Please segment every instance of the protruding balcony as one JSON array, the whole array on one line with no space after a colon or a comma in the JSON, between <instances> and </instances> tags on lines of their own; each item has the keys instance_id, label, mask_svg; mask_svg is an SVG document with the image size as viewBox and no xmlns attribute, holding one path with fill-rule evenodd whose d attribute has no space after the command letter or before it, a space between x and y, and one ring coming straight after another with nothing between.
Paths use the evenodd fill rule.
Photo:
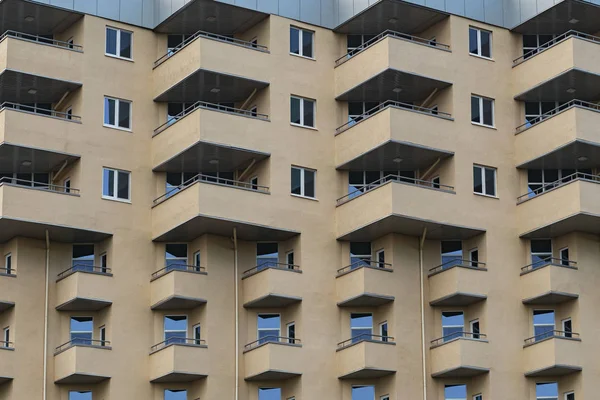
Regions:
<instances>
[{"instance_id":1,"label":"protruding balcony","mask_svg":"<svg viewBox=\"0 0 600 400\"><path fill-rule=\"evenodd\" d=\"M150 359L150 382L155 383L173 383L192 382L207 377L210 364L208 349L205 341L197 339L183 339L175 338L155 345L151 348Z\"/></svg>"},{"instance_id":2,"label":"protruding balcony","mask_svg":"<svg viewBox=\"0 0 600 400\"><path fill-rule=\"evenodd\" d=\"M268 336L246 345L244 349L245 379L247 381L283 380L293 378L302 375L302 359L301 340L294 338Z\"/></svg>"},{"instance_id":3,"label":"protruding balcony","mask_svg":"<svg viewBox=\"0 0 600 400\"><path fill-rule=\"evenodd\" d=\"M111 378L114 366L114 360L112 358L110 342L85 339L78 339L66 343L58 347L55 352L54 361L54 382L57 384L94 384Z\"/></svg>"},{"instance_id":4,"label":"protruding balcony","mask_svg":"<svg viewBox=\"0 0 600 400\"><path fill-rule=\"evenodd\" d=\"M9 309L14 307L15 305L15 303L10 301L4 300L0 300L0 313L1 313L8 310Z\"/></svg>"},{"instance_id":5,"label":"protruding balcony","mask_svg":"<svg viewBox=\"0 0 600 400\"><path fill-rule=\"evenodd\" d=\"M243 294L243 303L245 308L281 308L302 301L300 294L299 288L302 287L301 280L301 269L298 265L268 263L268 264L258 266L244 272L242 276Z\"/></svg>"},{"instance_id":6,"label":"protruding balcony","mask_svg":"<svg viewBox=\"0 0 600 400\"><path fill-rule=\"evenodd\" d=\"M549 331L525 340L524 351L525 373L525 377L545 377L565 375L581 371L582 369L582 353L581 341L578 333L559 331Z\"/></svg>"},{"instance_id":7,"label":"protruding balcony","mask_svg":"<svg viewBox=\"0 0 600 400\"><path fill-rule=\"evenodd\" d=\"M336 299L338 307L368 307L379 306L394 301L394 293L396 288L394 283L394 279L389 274L394 272L391 264L374 262L359 261L337 271L336 282L336 287L337 295Z\"/></svg>"},{"instance_id":8,"label":"protruding balcony","mask_svg":"<svg viewBox=\"0 0 600 400\"><path fill-rule=\"evenodd\" d=\"M56 289L57 291L56 310L61 311L97 311L109 306L112 304L112 289L114 284L110 268L81 265L76 265L58 274Z\"/></svg>"},{"instance_id":9,"label":"protruding balcony","mask_svg":"<svg viewBox=\"0 0 600 400\"><path fill-rule=\"evenodd\" d=\"M487 339L485 334L468 332L457 332L453 334L431 341L431 374L433 378L447 378L462 379L480 375L489 372L491 364L491 355Z\"/></svg>"},{"instance_id":10,"label":"protruding balcony","mask_svg":"<svg viewBox=\"0 0 600 400\"><path fill-rule=\"evenodd\" d=\"M397 369L397 358L389 355L396 352L394 337L364 334L339 343L336 354L338 379L364 379L377 378L395 373Z\"/></svg>"},{"instance_id":11,"label":"protruding balcony","mask_svg":"<svg viewBox=\"0 0 600 400\"><path fill-rule=\"evenodd\" d=\"M172 266L164 268L152 274L151 285L151 309L158 310L191 309L202 305L206 303L207 284L207 274L205 268L200 266L172 265Z\"/></svg>"},{"instance_id":12,"label":"protruding balcony","mask_svg":"<svg viewBox=\"0 0 600 400\"><path fill-rule=\"evenodd\" d=\"M458 261L453 260L429 270L429 300L431 306L444 306L457 307L468 306L477 302L487 299L488 287L489 288L486 264L484 263L465 260Z\"/></svg>"},{"instance_id":13,"label":"protruding balcony","mask_svg":"<svg viewBox=\"0 0 600 400\"><path fill-rule=\"evenodd\" d=\"M16 357L14 349L14 345L12 342L8 342L0 341L0 385L14 379L15 370L14 367L16 363Z\"/></svg>"},{"instance_id":14,"label":"protruding balcony","mask_svg":"<svg viewBox=\"0 0 600 400\"><path fill-rule=\"evenodd\" d=\"M580 286L578 282L577 264L573 261L552 258L542 263L533 264L526 266L521 269L522 300L525 305L554 305L577 299L580 292Z\"/></svg>"}]
</instances>

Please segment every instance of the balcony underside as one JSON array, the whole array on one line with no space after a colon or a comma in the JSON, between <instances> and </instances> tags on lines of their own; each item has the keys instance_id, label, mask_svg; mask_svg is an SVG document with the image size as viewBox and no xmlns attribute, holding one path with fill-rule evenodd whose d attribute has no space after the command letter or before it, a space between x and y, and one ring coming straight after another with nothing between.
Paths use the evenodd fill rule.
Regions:
<instances>
[{"instance_id":1,"label":"balcony underside","mask_svg":"<svg viewBox=\"0 0 600 400\"><path fill-rule=\"evenodd\" d=\"M379 378L397 373L393 370L378 369L376 368L364 368L359 370L348 373L342 376L339 376L338 379L372 379Z\"/></svg>"},{"instance_id":2,"label":"balcony underside","mask_svg":"<svg viewBox=\"0 0 600 400\"><path fill-rule=\"evenodd\" d=\"M600 85L600 75L595 74L582 70L576 68L572 68L516 96L514 100L523 101L530 101L534 102L541 101L553 101L564 102L576 99L587 101L597 101L598 93L597 89ZM568 92L569 89L576 89L573 93Z\"/></svg>"},{"instance_id":3,"label":"balcony underside","mask_svg":"<svg viewBox=\"0 0 600 400\"><path fill-rule=\"evenodd\" d=\"M444 297L430 301L430 306L448 306L459 307L468 306L487 299L487 296L482 294L468 293L460 292L456 292Z\"/></svg>"},{"instance_id":4,"label":"balcony underside","mask_svg":"<svg viewBox=\"0 0 600 400\"><path fill-rule=\"evenodd\" d=\"M600 215L598 215L581 212L570 216L547 225L525 233L519 236L522 238L534 239L541 238L551 238L561 236L571 232L576 232L588 233L597 235L600 234Z\"/></svg>"},{"instance_id":5,"label":"balcony underside","mask_svg":"<svg viewBox=\"0 0 600 400\"><path fill-rule=\"evenodd\" d=\"M582 169L593 168L597 166L596 160L600 159L600 143L589 142L581 140L576 140L541 156L517 166L517 168L526 169ZM582 161L578 160L581 156L585 156L588 160ZM552 119L541 123L552 124ZM527 131L520 134L526 135Z\"/></svg>"},{"instance_id":6,"label":"balcony underside","mask_svg":"<svg viewBox=\"0 0 600 400\"><path fill-rule=\"evenodd\" d=\"M394 301L395 300L394 296L390 296L382 295L371 293L364 293L355 297L347 299L336 304L340 307L375 307L383 305Z\"/></svg>"},{"instance_id":7,"label":"balcony underside","mask_svg":"<svg viewBox=\"0 0 600 400\"><path fill-rule=\"evenodd\" d=\"M46 230L48 231L50 239L54 241L66 243L94 243L99 242L112 236L113 235L103 232L93 231L66 226L61 226L42 223L41 222L21 220L0 216L0 243L4 243L13 238L20 236L41 240L45 240Z\"/></svg>"},{"instance_id":8,"label":"balcony underside","mask_svg":"<svg viewBox=\"0 0 600 400\"><path fill-rule=\"evenodd\" d=\"M0 313L1 313L15 306L15 304L14 302L4 301L0 300Z\"/></svg>"},{"instance_id":9,"label":"balcony underside","mask_svg":"<svg viewBox=\"0 0 600 400\"><path fill-rule=\"evenodd\" d=\"M76 373L63 378L54 382L56 384L78 385L79 384L95 384L106 380L111 378L108 376L102 376L86 374Z\"/></svg>"},{"instance_id":10,"label":"balcony underside","mask_svg":"<svg viewBox=\"0 0 600 400\"><path fill-rule=\"evenodd\" d=\"M149 382L153 383L178 383L191 382L199 380L207 377L207 375L178 372L175 371L154 379Z\"/></svg>"},{"instance_id":11,"label":"balcony underside","mask_svg":"<svg viewBox=\"0 0 600 400\"><path fill-rule=\"evenodd\" d=\"M72 93L83 85L81 83L66 81L28 74L22 72L5 69L0 74L0 100L18 103L55 103L59 101L66 92ZM34 94L27 93L32 87L38 91Z\"/></svg>"},{"instance_id":12,"label":"balcony underside","mask_svg":"<svg viewBox=\"0 0 600 400\"><path fill-rule=\"evenodd\" d=\"M560 34L568 31L572 29L582 32L593 34L600 31L600 7L590 2L574 0L564 0L511 29L514 32L522 34ZM574 19L578 21L575 25L569 22Z\"/></svg>"},{"instance_id":13,"label":"balcony underside","mask_svg":"<svg viewBox=\"0 0 600 400\"><path fill-rule=\"evenodd\" d=\"M0 144L0 171L5 172L16 171L16 167L21 173L23 161L31 161L30 170L38 172L49 171L53 171L61 167L64 163L71 164L80 159L80 156L66 153L60 153L46 150L27 147L4 142Z\"/></svg>"},{"instance_id":14,"label":"balcony underside","mask_svg":"<svg viewBox=\"0 0 600 400\"><path fill-rule=\"evenodd\" d=\"M526 372L525 375L527 377L545 377L562 376L582 371L582 368L578 366L566 365L556 364L542 369Z\"/></svg>"},{"instance_id":15,"label":"balcony underside","mask_svg":"<svg viewBox=\"0 0 600 400\"><path fill-rule=\"evenodd\" d=\"M489 368L485 368L470 366L458 366L460 367L450 369L433 374L432 375L433 378L449 378L458 379L469 378L477 376L484 374L489 373L490 369Z\"/></svg>"},{"instance_id":16,"label":"balcony underside","mask_svg":"<svg viewBox=\"0 0 600 400\"><path fill-rule=\"evenodd\" d=\"M259 374L244 378L247 381L258 381L281 380L285 380L297 377L302 375L301 373L297 373L293 372L277 370L269 370Z\"/></svg>"},{"instance_id":17,"label":"balcony underside","mask_svg":"<svg viewBox=\"0 0 600 400\"><path fill-rule=\"evenodd\" d=\"M0 21L0 31L4 32L8 30L12 30L20 32L41 35L62 32L66 29L71 26L84 15L83 13L56 7L46 5L39 2L35 2L19 0L4 0L0 2L0 13L3 17ZM27 22L23 16L36 16L35 23Z\"/></svg>"},{"instance_id":18,"label":"balcony underside","mask_svg":"<svg viewBox=\"0 0 600 400\"><path fill-rule=\"evenodd\" d=\"M13 378L11 377L0 376L0 385L4 384L5 383L9 382L13 380Z\"/></svg>"},{"instance_id":19,"label":"balcony underside","mask_svg":"<svg viewBox=\"0 0 600 400\"><path fill-rule=\"evenodd\" d=\"M579 298L579 294L567 293L554 291L551 291L523 300L523 304L528 305L549 305L560 304L568 301L575 300Z\"/></svg>"},{"instance_id":20,"label":"balcony underside","mask_svg":"<svg viewBox=\"0 0 600 400\"><path fill-rule=\"evenodd\" d=\"M56 309L58 311L98 311L112 305L111 301L96 299L77 297L57 306Z\"/></svg>"},{"instance_id":21,"label":"balcony underside","mask_svg":"<svg viewBox=\"0 0 600 400\"><path fill-rule=\"evenodd\" d=\"M162 300L151 306L151 310L169 310L188 309L192 309L207 303L205 299L174 295L170 297Z\"/></svg>"},{"instance_id":22,"label":"balcony underside","mask_svg":"<svg viewBox=\"0 0 600 400\"><path fill-rule=\"evenodd\" d=\"M243 308L282 308L302 301L302 297L289 296L278 294L271 293L260 298L255 299L245 303Z\"/></svg>"}]
</instances>

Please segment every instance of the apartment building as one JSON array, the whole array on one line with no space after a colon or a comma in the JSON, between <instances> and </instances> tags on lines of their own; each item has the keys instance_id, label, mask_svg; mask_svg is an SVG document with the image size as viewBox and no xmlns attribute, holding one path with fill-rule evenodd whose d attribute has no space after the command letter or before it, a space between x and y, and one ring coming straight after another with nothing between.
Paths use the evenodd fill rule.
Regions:
<instances>
[{"instance_id":1,"label":"apartment building","mask_svg":"<svg viewBox=\"0 0 600 400\"><path fill-rule=\"evenodd\" d=\"M447 10L395 0L381 0L354 12L337 25L309 23L280 11L269 12L210 0L192 0L156 21L133 1L122 5L143 15L143 24L68 0L52 5L23 0L0 0L0 400L90 400L302 400L325 399L356 400L592 400L600 388L596 338L600 323L595 313L600 277L600 170L600 6L577 0L565 0L513 26L494 25Z\"/></svg>"}]
</instances>

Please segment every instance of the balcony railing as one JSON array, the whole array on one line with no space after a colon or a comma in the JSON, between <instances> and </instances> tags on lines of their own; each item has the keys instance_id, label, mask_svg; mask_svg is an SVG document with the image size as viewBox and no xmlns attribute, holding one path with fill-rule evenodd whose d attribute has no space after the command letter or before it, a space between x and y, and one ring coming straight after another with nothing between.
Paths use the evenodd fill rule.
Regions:
<instances>
[{"instance_id":1,"label":"balcony railing","mask_svg":"<svg viewBox=\"0 0 600 400\"><path fill-rule=\"evenodd\" d=\"M430 342L432 348L437 347L447 342L462 338L474 340L483 340L487 339L487 334L468 332L455 332L453 333L434 340Z\"/></svg>"},{"instance_id":2,"label":"balcony railing","mask_svg":"<svg viewBox=\"0 0 600 400\"><path fill-rule=\"evenodd\" d=\"M97 347L99 348L110 347L110 342L105 340L96 340L92 339L76 338L65 343L55 348L55 354L59 353L72 347L79 346Z\"/></svg>"},{"instance_id":3,"label":"balcony railing","mask_svg":"<svg viewBox=\"0 0 600 400\"><path fill-rule=\"evenodd\" d=\"M154 62L154 68L158 67L158 66L199 37L205 38L235 45L263 52L268 52L268 48L266 46L255 43L218 34L202 31L198 31L186 39L180 44L175 47L168 49L167 53Z\"/></svg>"},{"instance_id":4,"label":"balcony railing","mask_svg":"<svg viewBox=\"0 0 600 400\"><path fill-rule=\"evenodd\" d=\"M513 67L520 64L525 61L529 58L550 48L558 44L571 37L577 37L585 39L593 42L600 43L600 37L598 37L584 33L574 30L570 30L557 36L551 40L519 57L513 61Z\"/></svg>"},{"instance_id":5,"label":"balcony railing","mask_svg":"<svg viewBox=\"0 0 600 400\"><path fill-rule=\"evenodd\" d=\"M6 184L7 185L22 187L61 193L74 194L78 194L80 193L79 189L57 185L52 184L45 182L39 182L9 177L0 177L0 185Z\"/></svg>"},{"instance_id":6,"label":"balcony railing","mask_svg":"<svg viewBox=\"0 0 600 400\"><path fill-rule=\"evenodd\" d=\"M156 279L172 271L181 271L195 273L206 273L206 268L201 266L186 265L180 264L173 264L175 265L170 265L155 272L151 274L152 280Z\"/></svg>"},{"instance_id":7,"label":"balcony railing","mask_svg":"<svg viewBox=\"0 0 600 400\"><path fill-rule=\"evenodd\" d=\"M552 258L550 257L528 265L521 268L521 275L525 274L546 266L550 265L562 267L566 268L577 269L577 263L574 261L564 259L556 258Z\"/></svg>"},{"instance_id":8,"label":"balcony railing","mask_svg":"<svg viewBox=\"0 0 600 400\"><path fill-rule=\"evenodd\" d=\"M268 343L273 343L286 344L297 345L301 344L301 340L296 338L284 337L277 336L273 335L274 336L265 336L244 346L244 351L248 351Z\"/></svg>"},{"instance_id":9,"label":"balcony railing","mask_svg":"<svg viewBox=\"0 0 600 400\"><path fill-rule=\"evenodd\" d=\"M429 270L429 276L433 275L445 270L455 267L460 267L464 268L486 270L486 264L482 262L467 260L451 260L444 263Z\"/></svg>"},{"instance_id":10,"label":"balcony railing","mask_svg":"<svg viewBox=\"0 0 600 400\"><path fill-rule=\"evenodd\" d=\"M0 341L0 349L11 350L15 349L14 348L14 344L13 342L5 341Z\"/></svg>"},{"instance_id":11,"label":"balcony railing","mask_svg":"<svg viewBox=\"0 0 600 400\"><path fill-rule=\"evenodd\" d=\"M68 42L56 40L44 37L15 31L11 30L7 30L5 33L0 36L0 42L7 37L17 38L18 39L53 46L75 51L82 52L83 50L83 46Z\"/></svg>"},{"instance_id":12,"label":"balcony railing","mask_svg":"<svg viewBox=\"0 0 600 400\"><path fill-rule=\"evenodd\" d=\"M178 186L171 189L164 194L152 201L155 206L166 200L170 197L189 187L197 182L201 182L216 185L248 190L268 194L269 192L269 187L254 184L250 182L244 182L227 179L208 175L198 174Z\"/></svg>"},{"instance_id":13,"label":"balcony railing","mask_svg":"<svg viewBox=\"0 0 600 400\"><path fill-rule=\"evenodd\" d=\"M198 101L184 110L180 113L174 116L170 116L167 122L164 123L154 130L153 136L157 135L199 108L216 111L220 111L226 113L264 120L269 120L269 115L258 113L254 111L235 108L212 103L202 101Z\"/></svg>"},{"instance_id":14,"label":"balcony railing","mask_svg":"<svg viewBox=\"0 0 600 400\"><path fill-rule=\"evenodd\" d=\"M517 202L518 204L540 195L547 192L558 188L563 186L576 180L580 180L588 182L600 183L600 175L594 175L580 172L576 172L576 173L569 175L551 183L542 186L536 190L532 190L527 193L522 195L517 198Z\"/></svg>"},{"instance_id":15,"label":"balcony railing","mask_svg":"<svg viewBox=\"0 0 600 400\"><path fill-rule=\"evenodd\" d=\"M32 105L15 103L9 102L4 102L0 104L0 111L6 109L10 109L33 114L51 117L74 122L81 122L81 117L66 112L62 112Z\"/></svg>"},{"instance_id":16,"label":"balcony railing","mask_svg":"<svg viewBox=\"0 0 600 400\"><path fill-rule=\"evenodd\" d=\"M579 333L570 332L570 331L549 330L549 331L544 332L529 338L525 339L525 345L530 345L543 340L551 338L558 338L577 339L580 337Z\"/></svg>"},{"instance_id":17,"label":"balcony railing","mask_svg":"<svg viewBox=\"0 0 600 400\"><path fill-rule=\"evenodd\" d=\"M517 133L522 132L543 121L560 113L574 107L579 107L594 111L600 111L600 105L580 100L571 100L539 116L532 119L521 125L516 128Z\"/></svg>"},{"instance_id":18,"label":"balcony railing","mask_svg":"<svg viewBox=\"0 0 600 400\"><path fill-rule=\"evenodd\" d=\"M84 272L111 275L111 269L106 267L102 267L90 265L82 264L75 264L70 268L61 272L57 276L57 281L64 278L77 272Z\"/></svg>"},{"instance_id":19,"label":"balcony railing","mask_svg":"<svg viewBox=\"0 0 600 400\"><path fill-rule=\"evenodd\" d=\"M173 337L154 345L151 348L151 352L155 352L162 349L175 344L179 345L196 346L206 346L206 341L201 339Z\"/></svg>"},{"instance_id":20,"label":"balcony railing","mask_svg":"<svg viewBox=\"0 0 600 400\"><path fill-rule=\"evenodd\" d=\"M417 106L411 104L390 100L388 100L367 111L364 114L354 117L348 122L342 125L336 129L336 135L343 132L360 122L365 120L390 107L400 108L416 112L435 116L448 119L452 118L451 114L439 111L434 108L429 108Z\"/></svg>"},{"instance_id":21,"label":"balcony railing","mask_svg":"<svg viewBox=\"0 0 600 400\"><path fill-rule=\"evenodd\" d=\"M351 271L364 267L389 271L393 270L392 269L392 264L381 262L366 260L359 260L349 265L344 267L337 270L337 275L339 276Z\"/></svg>"},{"instance_id":22,"label":"balcony railing","mask_svg":"<svg viewBox=\"0 0 600 400\"><path fill-rule=\"evenodd\" d=\"M396 175L388 175L383 178L370 184L365 186L360 189L353 191L337 200L337 205L339 206L357 197L376 189L386 183L391 181L404 183L410 185L421 186L436 190L454 192L454 187L414 178L404 177Z\"/></svg>"},{"instance_id":23,"label":"balcony railing","mask_svg":"<svg viewBox=\"0 0 600 400\"><path fill-rule=\"evenodd\" d=\"M242 273L242 277L246 277L267 269L271 269L300 272L301 270L300 266L292 264L280 263L270 262L266 262L247 270Z\"/></svg>"},{"instance_id":24,"label":"balcony railing","mask_svg":"<svg viewBox=\"0 0 600 400\"><path fill-rule=\"evenodd\" d=\"M382 33L369 40L360 46L350 51L346 54L335 61L335 66L338 66L382 40L388 37L392 37L431 47L437 48L448 51L450 50L450 46L445 44L440 43L434 40L421 38L419 37L404 33L397 32L392 30L387 30Z\"/></svg>"},{"instance_id":25,"label":"balcony railing","mask_svg":"<svg viewBox=\"0 0 600 400\"><path fill-rule=\"evenodd\" d=\"M0 275L15 276L16 276L16 268L12 268L12 267L9 269L4 267L0 267Z\"/></svg>"},{"instance_id":26,"label":"balcony railing","mask_svg":"<svg viewBox=\"0 0 600 400\"><path fill-rule=\"evenodd\" d=\"M353 337L344 341L338 343L337 346L338 350L343 348L348 347L354 344L365 341L372 341L386 343L394 343L395 337L370 334L364 333L366 334L361 334Z\"/></svg>"}]
</instances>

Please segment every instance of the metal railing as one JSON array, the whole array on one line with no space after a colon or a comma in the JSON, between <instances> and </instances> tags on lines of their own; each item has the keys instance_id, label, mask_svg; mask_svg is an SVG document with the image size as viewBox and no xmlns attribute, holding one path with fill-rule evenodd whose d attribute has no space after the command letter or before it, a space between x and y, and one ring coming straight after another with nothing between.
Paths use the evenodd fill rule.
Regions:
<instances>
[{"instance_id":1,"label":"metal railing","mask_svg":"<svg viewBox=\"0 0 600 400\"><path fill-rule=\"evenodd\" d=\"M434 40L421 38L416 36L391 30L387 30L364 43L360 46L355 48L336 60L334 65L337 67L358 54L359 54L381 40L387 37L392 37L420 44L445 50L450 50L450 46L436 41Z\"/></svg>"},{"instance_id":2,"label":"metal railing","mask_svg":"<svg viewBox=\"0 0 600 400\"><path fill-rule=\"evenodd\" d=\"M76 264L69 268L59 273L57 276L58 279L63 278L77 272L87 272L101 274L110 274L112 269L105 267L101 267L89 265L81 264Z\"/></svg>"},{"instance_id":3,"label":"metal railing","mask_svg":"<svg viewBox=\"0 0 600 400\"><path fill-rule=\"evenodd\" d=\"M171 189L164 194L152 201L154 205L156 205L166 200L177 193L198 182L200 182L235 188L239 188L269 194L269 187L254 184L250 182L244 182L206 175L198 174L178 186Z\"/></svg>"},{"instance_id":4,"label":"metal railing","mask_svg":"<svg viewBox=\"0 0 600 400\"><path fill-rule=\"evenodd\" d=\"M482 333L464 332L454 332L454 333L435 339L430 342L431 347L439 346L445 343L456 339L463 338L475 340L479 340L486 339L487 335Z\"/></svg>"},{"instance_id":5,"label":"metal railing","mask_svg":"<svg viewBox=\"0 0 600 400\"><path fill-rule=\"evenodd\" d=\"M395 107L421 113L433 115L448 119L452 118L450 113L442 112L436 109L418 106L393 100L387 100L367 111L363 114L355 117L346 123L336 128L336 135L346 130L360 122L365 120L373 116L384 109L391 107Z\"/></svg>"},{"instance_id":6,"label":"metal railing","mask_svg":"<svg viewBox=\"0 0 600 400\"><path fill-rule=\"evenodd\" d=\"M577 269L577 262L569 260L558 258L549 257L528 265L521 268L521 274L525 273L530 272L543 267L550 265L558 266L568 268Z\"/></svg>"},{"instance_id":7,"label":"metal railing","mask_svg":"<svg viewBox=\"0 0 600 400\"><path fill-rule=\"evenodd\" d=\"M169 120L154 130L154 137L197 109L202 108L200 109L214 110L236 115L241 115L262 120L269 120L269 115L258 113L254 111L235 108L202 101L198 101L187 108L180 113L174 116L171 116Z\"/></svg>"},{"instance_id":8,"label":"metal railing","mask_svg":"<svg viewBox=\"0 0 600 400\"><path fill-rule=\"evenodd\" d=\"M482 270L486 269L486 264L482 262L467 260L450 260L429 270L429 275L432 275L441 271L449 269L455 267L461 267L475 269L482 269Z\"/></svg>"},{"instance_id":9,"label":"metal railing","mask_svg":"<svg viewBox=\"0 0 600 400\"><path fill-rule=\"evenodd\" d=\"M244 347L244 352L260 346L264 344L270 343L289 344L301 344L301 340L296 338L284 337L277 336L273 335L274 336L265 336L257 340L247 344Z\"/></svg>"},{"instance_id":10,"label":"metal railing","mask_svg":"<svg viewBox=\"0 0 600 400\"><path fill-rule=\"evenodd\" d=\"M523 62L535 55L548 49L571 37L577 37L581 38L598 43L600 43L600 37L595 36L574 30L570 30L557 36L551 40L536 48L513 60L513 66L518 65Z\"/></svg>"},{"instance_id":11,"label":"metal railing","mask_svg":"<svg viewBox=\"0 0 600 400\"><path fill-rule=\"evenodd\" d=\"M54 110L30 105L10 102L4 102L0 104L0 111L6 109L10 109L33 114L52 117L60 119L73 121L80 122L82 117L71 114L64 112Z\"/></svg>"},{"instance_id":12,"label":"metal railing","mask_svg":"<svg viewBox=\"0 0 600 400\"><path fill-rule=\"evenodd\" d=\"M344 267L337 270L337 274L338 276L350 271L358 269L363 267L367 267L375 269L380 269L389 271L392 270L392 264L387 263L368 260L359 260L349 265Z\"/></svg>"},{"instance_id":13,"label":"metal railing","mask_svg":"<svg viewBox=\"0 0 600 400\"><path fill-rule=\"evenodd\" d=\"M180 264L174 264L161 269L151 274L152 279L155 279L164 275L172 271L182 271L189 272L202 273L206 272L206 268L201 266L197 266Z\"/></svg>"},{"instance_id":14,"label":"metal railing","mask_svg":"<svg viewBox=\"0 0 600 400\"><path fill-rule=\"evenodd\" d=\"M151 347L151 353L164 348L171 345L176 345L199 346L206 346L206 341L201 339L172 337Z\"/></svg>"},{"instance_id":15,"label":"metal railing","mask_svg":"<svg viewBox=\"0 0 600 400\"><path fill-rule=\"evenodd\" d=\"M579 333L563 331L555 330L551 330L544 332L524 340L526 346L527 345L532 344L536 342L551 338L564 338L577 339L580 337Z\"/></svg>"},{"instance_id":16,"label":"metal railing","mask_svg":"<svg viewBox=\"0 0 600 400\"><path fill-rule=\"evenodd\" d=\"M338 350L360 342L365 341L373 341L387 343L394 343L395 337L370 334L361 334L353 337L344 341L337 343Z\"/></svg>"},{"instance_id":17,"label":"metal railing","mask_svg":"<svg viewBox=\"0 0 600 400\"><path fill-rule=\"evenodd\" d=\"M536 197L546 192L563 186L576 180L583 180L592 182L596 183L600 183L600 175L594 175L580 172L576 172L576 173L569 175L551 183L546 184L537 189L522 195L517 198L517 203L520 203L532 198Z\"/></svg>"},{"instance_id":18,"label":"metal railing","mask_svg":"<svg viewBox=\"0 0 600 400\"><path fill-rule=\"evenodd\" d=\"M292 264L280 263L270 262L266 262L247 270L242 273L242 277L253 274L260 271L268 269L288 270L291 271L301 271L300 266Z\"/></svg>"},{"instance_id":19,"label":"metal railing","mask_svg":"<svg viewBox=\"0 0 600 400\"><path fill-rule=\"evenodd\" d=\"M5 349L14 349L14 344L13 342L1 341L0 342L0 349L4 348Z\"/></svg>"},{"instance_id":20,"label":"metal railing","mask_svg":"<svg viewBox=\"0 0 600 400\"><path fill-rule=\"evenodd\" d=\"M105 340L96 340L92 339L76 338L65 343L55 348L55 353L60 352L72 347L79 346L86 346L97 347L101 348L110 346L110 342Z\"/></svg>"},{"instance_id":21,"label":"metal railing","mask_svg":"<svg viewBox=\"0 0 600 400\"><path fill-rule=\"evenodd\" d=\"M600 111L600 105L593 103L585 101L575 99L565 103L539 116L532 119L521 125L516 128L517 133L524 131L539 123L564 111L574 107L581 107L587 109L596 111Z\"/></svg>"},{"instance_id":22,"label":"metal railing","mask_svg":"<svg viewBox=\"0 0 600 400\"><path fill-rule=\"evenodd\" d=\"M346 195L341 197L336 201L338 206L364 194L376 189L386 183L391 181L404 183L409 185L420 186L444 191L454 191L454 187L435 183L431 181L427 181L415 178L404 177L396 175L388 175L383 178L363 187L362 188L351 192Z\"/></svg>"},{"instance_id":23,"label":"metal railing","mask_svg":"<svg viewBox=\"0 0 600 400\"><path fill-rule=\"evenodd\" d=\"M49 191L61 193L78 194L80 193L79 189L72 188L48 183L44 182L39 182L9 177L0 177L0 185L4 184L17 186Z\"/></svg>"},{"instance_id":24,"label":"metal railing","mask_svg":"<svg viewBox=\"0 0 600 400\"><path fill-rule=\"evenodd\" d=\"M164 55L154 62L154 67L156 68L172 56L192 42L197 38L201 37L232 44L263 52L268 52L268 48L266 46L255 43L218 34L208 32L200 30L188 37L180 44L172 48Z\"/></svg>"},{"instance_id":25,"label":"metal railing","mask_svg":"<svg viewBox=\"0 0 600 400\"><path fill-rule=\"evenodd\" d=\"M20 32L11 30L6 30L0 37L0 41L4 40L6 37L10 37L28 41L33 42L44 44L76 51L81 52L83 51L83 46L72 43L67 42L30 34Z\"/></svg>"},{"instance_id":26,"label":"metal railing","mask_svg":"<svg viewBox=\"0 0 600 400\"><path fill-rule=\"evenodd\" d=\"M16 268L12 268L12 267L9 269L4 267L0 267L0 275L16 275Z\"/></svg>"}]
</instances>

